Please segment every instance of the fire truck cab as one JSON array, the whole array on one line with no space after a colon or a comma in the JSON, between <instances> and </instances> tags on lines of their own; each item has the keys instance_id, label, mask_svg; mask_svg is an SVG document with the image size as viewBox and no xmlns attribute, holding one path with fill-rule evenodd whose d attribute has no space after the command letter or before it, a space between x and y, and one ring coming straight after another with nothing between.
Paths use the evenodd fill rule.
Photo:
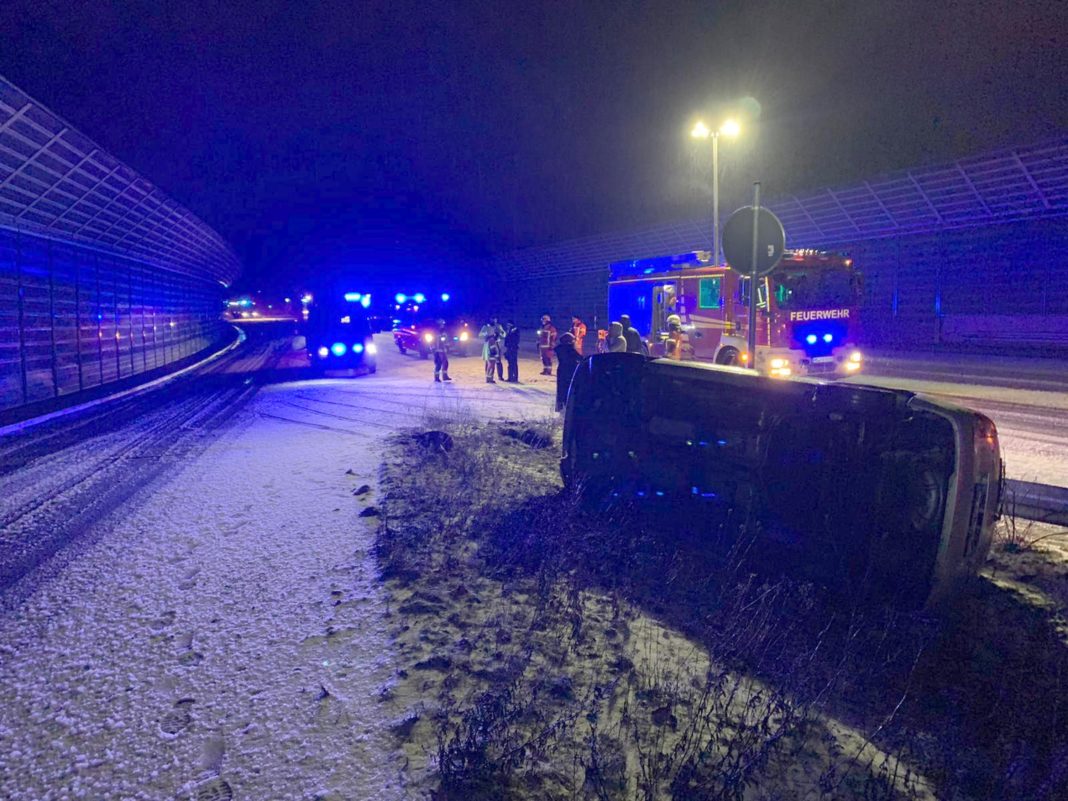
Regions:
<instances>
[{"instance_id":1,"label":"fire truck cab","mask_svg":"<svg viewBox=\"0 0 1068 801\"><path fill-rule=\"evenodd\" d=\"M845 376L862 369L862 355L856 344L861 279L850 258L842 254L808 250L787 251L774 271L757 282L757 351L753 360L748 352L748 324L749 280L726 267L713 265L710 252L694 252L681 255L612 263L609 271L609 318L615 320L626 313L648 344L651 355L753 367L760 373L780 377L795 375Z\"/></svg>"}]
</instances>

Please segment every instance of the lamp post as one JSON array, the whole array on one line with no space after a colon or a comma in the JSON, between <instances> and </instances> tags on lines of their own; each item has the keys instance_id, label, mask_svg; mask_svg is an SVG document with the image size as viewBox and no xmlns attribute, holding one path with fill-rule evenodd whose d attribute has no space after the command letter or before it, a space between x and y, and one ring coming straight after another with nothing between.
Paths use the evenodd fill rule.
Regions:
<instances>
[{"instance_id":1,"label":"lamp post","mask_svg":"<svg viewBox=\"0 0 1068 801\"><path fill-rule=\"evenodd\" d=\"M718 141L721 134L734 138L740 133L740 125L735 119L728 119L716 130L709 129L703 121L698 121L691 132L692 137L698 139L712 139L713 171L713 236L714 266L720 266L721 260L720 253L721 253L719 233L719 190Z\"/></svg>"}]
</instances>

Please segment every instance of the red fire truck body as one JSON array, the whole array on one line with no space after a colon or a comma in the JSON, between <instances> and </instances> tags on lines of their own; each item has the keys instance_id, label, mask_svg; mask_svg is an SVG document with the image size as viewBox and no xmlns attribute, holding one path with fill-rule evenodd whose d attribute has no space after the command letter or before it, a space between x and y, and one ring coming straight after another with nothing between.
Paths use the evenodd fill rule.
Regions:
<instances>
[{"instance_id":1,"label":"red fire truck body","mask_svg":"<svg viewBox=\"0 0 1068 801\"><path fill-rule=\"evenodd\" d=\"M677 256L612 263L609 282L609 319L616 320L626 313L647 344L651 355L754 367L761 373L781 377L793 375L848 375L860 371L863 357L856 346L860 287L860 277L848 256L811 250L787 252L772 274L758 281L757 352L752 362L747 347L749 280L726 267L713 266L709 252L696 252ZM679 341L679 348L672 347L672 339Z\"/></svg>"}]
</instances>

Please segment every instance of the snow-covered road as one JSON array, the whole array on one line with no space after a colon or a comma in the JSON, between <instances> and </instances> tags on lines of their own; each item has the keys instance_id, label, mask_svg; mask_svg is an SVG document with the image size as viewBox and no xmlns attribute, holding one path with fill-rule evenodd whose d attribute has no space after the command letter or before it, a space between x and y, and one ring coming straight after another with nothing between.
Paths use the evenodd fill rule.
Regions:
<instances>
[{"instance_id":1,"label":"snow-covered road","mask_svg":"<svg viewBox=\"0 0 1068 801\"><path fill-rule=\"evenodd\" d=\"M477 360L456 360L453 385L433 385L428 364L384 348L379 375L364 378L266 383L253 391L255 373L295 378L293 353L263 346L214 370L212 391L203 397L180 391L171 403L44 455L27 455L0 480L7 515L33 507L14 522L24 536L29 525L55 525L75 542L6 593L0 630L0 797L14 801L77 799L347 799L404 797L401 767L378 694L393 672L386 603L376 587L371 549L375 519L359 513L373 504L381 443L392 430L439 417L470 414L514 419L544 417L550 409L548 378L518 387L485 385ZM118 495L77 533L63 528L56 513L125 481L124 470L140 485ZM183 432L165 445L116 454L123 440L149 441L161 426ZM236 411L224 425L206 429L204 411L219 403L223 391ZM32 506L33 486L43 489L51 502ZM93 479L104 470L110 487Z\"/></svg>"}]
</instances>

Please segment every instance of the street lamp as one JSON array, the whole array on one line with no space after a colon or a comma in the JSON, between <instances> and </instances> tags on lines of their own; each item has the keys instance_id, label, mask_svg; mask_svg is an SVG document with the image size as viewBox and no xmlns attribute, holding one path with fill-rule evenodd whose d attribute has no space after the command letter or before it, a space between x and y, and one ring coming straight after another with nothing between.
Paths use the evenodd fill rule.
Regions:
<instances>
[{"instance_id":1,"label":"street lamp","mask_svg":"<svg viewBox=\"0 0 1068 801\"><path fill-rule=\"evenodd\" d=\"M731 138L736 137L741 131L740 125L735 119L727 119L718 130L712 130L702 121L698 121L691 132L692 137L698 139L712 139L713 157L713 238L714 266L719 266L721 261L720 254L719 223L719 178L718 155L718 139L721 134Z\"/></svg>"}]
</instances>

